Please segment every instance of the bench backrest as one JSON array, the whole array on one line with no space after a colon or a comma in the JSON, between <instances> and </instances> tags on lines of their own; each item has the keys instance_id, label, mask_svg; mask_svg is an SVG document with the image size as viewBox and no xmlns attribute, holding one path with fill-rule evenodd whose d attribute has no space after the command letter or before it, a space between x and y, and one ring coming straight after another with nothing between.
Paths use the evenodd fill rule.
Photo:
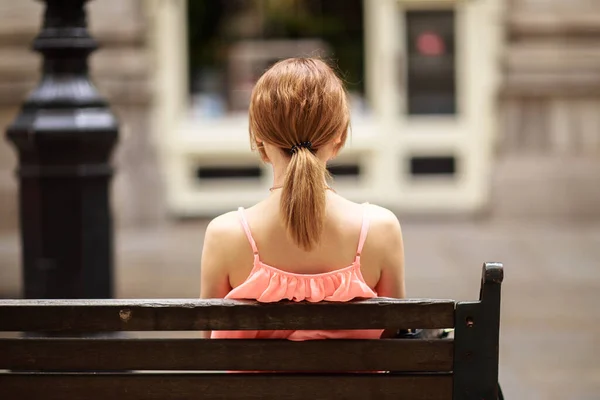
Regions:
<instances>
[{"instance_id":1,"label":"bench backrest","mask_svg":"<svg viewBox=\"0 0 600 400\"><path fill-rule=\"evenodd\" d=\"M483 272L480 300L475 302L456 302L449 300L401 300L381 298L347 303L289 303L260 304L252 301L202 300L0 300L0 332L13 332L0 339L0 370L10 370L0 374L0 399L7 399L163 399L304 399L308 398L355 399L496 399L500 294L502 267L498 264L485 264ZM449 328L456 328L454 339L337 340L294 342L282 340L206 340L194 338L189 332L209 330L247 330ZM225 371L260 371L284 371L286 373L221 373ZM390 373L372 373L372 371L394 371ZM157 336L156 331L171 331Z\"/></svg>"}]
</instances>

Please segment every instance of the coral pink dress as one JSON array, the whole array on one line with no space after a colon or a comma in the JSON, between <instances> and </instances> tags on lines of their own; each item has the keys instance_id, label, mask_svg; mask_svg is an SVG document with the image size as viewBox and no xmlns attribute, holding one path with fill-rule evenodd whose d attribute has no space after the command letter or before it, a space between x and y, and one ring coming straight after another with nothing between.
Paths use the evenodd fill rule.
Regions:
<instances>
[{"instance_id":1,"label":"coral pink dress","mask_svg":"<svg viewBox=\"0 0 600 400\"><path fill-rule=\"evenodd\" d=\"M322 301L343 302L361 298L373 298L378 295L366 284L361 272L360 256L369 228L368 208L365 203L363 207L363 220L355 259L352 264L344 268L329 272L317 274L300 274L287 272L261 262L257 246L252 236L243 208L238 209L240 221L252 248L254 255L254 265L248 277L242 284L235 288L226 295L225 299L252 299L261 302L277 302L282 300L318 302ZM210 338L219 338L246 339L250 338L265 339L284 339L300 341L304 340L327 339L376 339L380 337L382 330L280 330L276 331L213 331Z\"/></svg>"}]
</instances>

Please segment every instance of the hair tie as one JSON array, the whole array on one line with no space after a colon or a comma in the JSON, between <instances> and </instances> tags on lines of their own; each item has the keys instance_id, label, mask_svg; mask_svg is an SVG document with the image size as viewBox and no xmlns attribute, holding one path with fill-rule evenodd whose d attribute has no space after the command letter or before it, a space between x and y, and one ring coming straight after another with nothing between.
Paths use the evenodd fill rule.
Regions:
<instances>
[{"instance_id":1,"label":"hair tie","mask_svg":"<svg viewBox=\"0 0 600 400\"><path fill-rule=\"evenodd\" d=\"M305 148L309 150L313 149L312 148L312 143L309 141L305 141L294 145L288 150L291 155L296 154L299 149L301 148Z\"/></svg>"}]
</instances>

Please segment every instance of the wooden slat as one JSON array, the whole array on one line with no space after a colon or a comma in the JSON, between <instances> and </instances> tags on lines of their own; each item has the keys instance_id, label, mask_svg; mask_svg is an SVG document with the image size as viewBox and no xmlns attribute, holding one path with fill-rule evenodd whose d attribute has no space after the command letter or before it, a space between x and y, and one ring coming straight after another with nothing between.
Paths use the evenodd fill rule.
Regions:
<instances>
[{"instance_id":1,"label":"wooden slat","mask_svg":"<svg viewBox=\"0 0 600 400\"><path fill-rule=\"evenodd\" d=\"M378 298L348 303L321 302L317 303L302 303L284 302L263 304L252 301L216 300L6 300L0 301L0 331L91 332L169 330L236 330L325 329L444 328L452 327L454 323L454 300L405 300Z\"/></svg>"},{"instance_id":2,"label":"wooden slat","mask_svg":"<svg viewBox=\"0 0 600 400\"><path fill-rule=\"evenodd\" d=\"M432 375L411 375L407 376L384 374L291 375L271 374L104 374L97 375L87 374L0 374L0 397L4 400L38 399L43 400L68 400L72 399L101 400L111 399L120 400L153 400L268 399L286 400L331 399L359 400L372 399L450 400L452 395L452 376L448 374Z\"/></svg>"},{"instance_id":3,"label":"wooden slat","mask_svg":"<svg viewBox=\"0 0 600 400\"><path fill-rule=\"evenodd\" d=\"M177 339L42 339L22 338L18 339L0 339L0 369L48 371L186 370L204 370L221 371L225 370L252 371L259 368L269 371L374 371L380 370L403 371L451 371L453 362L453 340L386 339L382 340L342 340L293 342L284 340L229 340Z\"/></svg>"}]
</instances>

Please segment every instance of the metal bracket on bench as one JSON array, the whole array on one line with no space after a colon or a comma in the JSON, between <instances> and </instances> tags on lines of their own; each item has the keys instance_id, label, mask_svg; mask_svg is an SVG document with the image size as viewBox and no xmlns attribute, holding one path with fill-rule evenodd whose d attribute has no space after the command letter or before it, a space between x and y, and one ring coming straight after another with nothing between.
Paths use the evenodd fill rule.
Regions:
<instances>
[{"instance_id":1,"label":"metal bracket on bench","mask_svg":"<svg viewBox=\"0 0 600 400\"><path fill-rule=\"evenodd\" d=\"M459 302L456 307L455 314L454 386L453 395L453 400L496 400L498 395L499 326L500 318L501 284L503 280L503 267L501 263L485 263L483 267L480 294L480 300L476 302Z\"/></svg>"}]
</instances>

